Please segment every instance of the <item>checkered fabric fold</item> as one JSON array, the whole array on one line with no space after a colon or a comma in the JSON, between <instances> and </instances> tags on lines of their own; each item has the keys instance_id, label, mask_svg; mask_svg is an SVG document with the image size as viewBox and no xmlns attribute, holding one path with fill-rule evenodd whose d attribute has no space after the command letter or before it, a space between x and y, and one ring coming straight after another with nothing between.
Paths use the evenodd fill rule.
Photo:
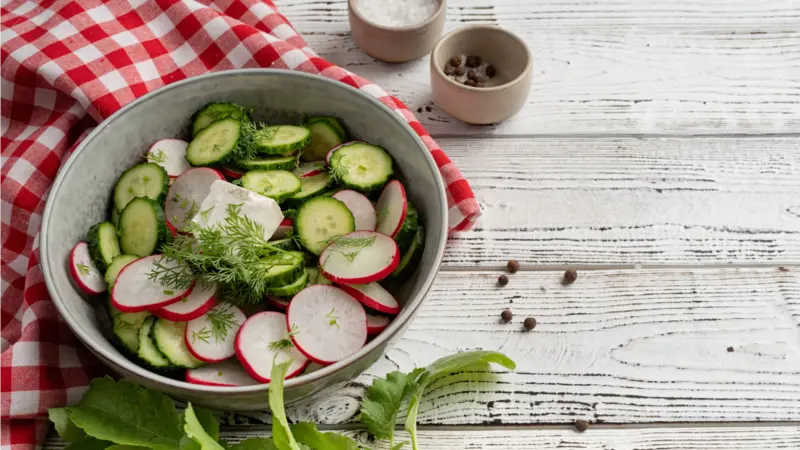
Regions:
<instances>
[{"instance_id":1,"label":"checkered fabric fold","mask_svg":"<svg viewBox=\"0 0 800 450\"><path fill-rule=\"evenodd\" d=\"M481 211L466 180L403 103L370 82L318 57L270 2L256 0L186 1L87 1L10 1L2 2L2 143L2 409L2 450L22 450L40 445L48 425L43 417L49 407L62 406L78 399L91 379L103 370L70 332L49 300L38 259L38 236L42 212L50 186L65 158L91 127L137 97L172 82L208 72L239 68L282 68L317 74L354 86L374 96L405 118L431 151L447 187L450 226L453 231L469 230Z\"/></svg>"}]
</instances>

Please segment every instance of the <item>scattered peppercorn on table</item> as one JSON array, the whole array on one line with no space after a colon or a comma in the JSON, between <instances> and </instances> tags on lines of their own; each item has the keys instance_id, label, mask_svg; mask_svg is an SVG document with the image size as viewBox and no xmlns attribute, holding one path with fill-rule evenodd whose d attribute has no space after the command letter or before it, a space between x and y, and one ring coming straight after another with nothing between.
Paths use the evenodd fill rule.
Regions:
<instances>
[{"instance_id":1,"label":"scattered peppercorn on table","mask_svg":"<svg viewBox=\"0 0 800 450\"><path fill-rule=\"evenodd\" d=\"M458 122L432 104L427 59L400 65L382 64L358 50L349 34L345 1L279 0L275 3L320 55L381 85L409 105L470 181L484 210L476 230L452 237L438 279L403 339L360 378L287 409L288 418L335 426L353 420L371 379L394 370L409 371L456 351L479 349L502 351L518 363L515 373L454 373L431 384L418 414L420 449L541 449L564 448L652 449L759 449L800 448L800 123L800 45L797 10L782 0L720 2L672 1L668 7L644 0L604 2L489 0L449 0L447 31L474 22L500 25L524 38L534 53L534 88L523 112L503 124L479 127ZM223 428L222 437L232 443L266 433L269 414L226 414ZM367 444L366 432L343 425L341 430ZM46 448L64 448L55 439Z\"/></svg>"}]
</instances>

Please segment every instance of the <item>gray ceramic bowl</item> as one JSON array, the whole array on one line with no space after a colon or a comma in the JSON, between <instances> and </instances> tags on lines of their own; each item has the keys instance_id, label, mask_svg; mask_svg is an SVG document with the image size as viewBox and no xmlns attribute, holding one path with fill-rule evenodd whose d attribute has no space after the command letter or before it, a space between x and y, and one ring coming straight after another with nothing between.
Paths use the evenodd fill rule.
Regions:
<instances>
[{"instance_id":1,"label":"gray ceramic bowl","mask_svg":"<svg viewBox=\"0 0 800 450\"><path fill-rule=\"evenodd\" d=\"M386 330L353 356L317 371L286 381L286 402L295 401L334 384L357 376L379 358L388 344L402 335L421 304L435 277L443 254L447 230L446 199L443 184L435 164L423 142L400 116L372 97L346 85L319 77L290 71L253 69L213 73L172 84L130 103L101 124L86 138L64 165L53 186L45 209L41 232L41 257L46 284L57 308L80 340L113 371L144 386L162 391L176 398L213 408L228 410L267 409L266 385L230 388L194 385L155 374L129 360L113 346L106 332L108 320L101 305L93 305L72 284L67 266L68 253L92 225L106 219L113 186L118 176L127 168L138 162L151 143L161 138L186 137L192 114L208 101L232 101L254 109L254 119L276 123L296 122L304 115L333 115L342 119L353 137L384 146L395 160L406 183L408 194L424 217L427 241L418 271L400 290L398 298L403 304L402 311Z\"/></svg>"}]
</instances>

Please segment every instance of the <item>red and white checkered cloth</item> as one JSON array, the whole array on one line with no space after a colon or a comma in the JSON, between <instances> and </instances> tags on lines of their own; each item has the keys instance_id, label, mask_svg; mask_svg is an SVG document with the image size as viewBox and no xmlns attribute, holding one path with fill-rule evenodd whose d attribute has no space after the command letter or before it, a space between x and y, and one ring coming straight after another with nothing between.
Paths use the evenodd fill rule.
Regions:
<instances>
[{"instance_id":1,"label":"red and white checkered cloth","mask_svg":"<svg viewBox=\"0 0 800 450\"><path fill-rule=\"evenodd\" d=\"M60 165L88 129L137 97L172 82L211 71L261 67L300 70L338 80L365 91L402 115L425 142L437 163L447 187L451 230L468 230L480 214L480 208L466 180L403 103L374 84L328 62L316 55L270 2L257 0L187 1L168 0L92 1L8 1L2 3L2 266L2 450L22 450L40 445L48 426L44 415L48 409L77 401L90 380L103 370L70 332L49 300L38 259L38 236L45 200Z\"/></svg>"}]
</instances>

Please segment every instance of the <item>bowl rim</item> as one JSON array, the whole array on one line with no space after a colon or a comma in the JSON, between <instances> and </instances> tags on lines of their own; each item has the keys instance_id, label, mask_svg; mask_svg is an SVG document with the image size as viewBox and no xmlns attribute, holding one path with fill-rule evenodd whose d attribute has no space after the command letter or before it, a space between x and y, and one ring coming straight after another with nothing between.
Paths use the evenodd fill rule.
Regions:
<instances>
[{"instance_id":1,"label":"bowl rim","mask_svg":"<svg viewBox=\"0 0 800 450\"><path fill-rule=\"evenodd\" d=\"M374 350L397 336L414 316L429 292L441 264L448 233L448 209L444 183L435 161L424 141L401 115L370 95L344 83L316 75L281 69L254 68L213 72L185 79L163 86L136 99L127 104L96 126L64 162L50 190L49 197L57 193L67 174L91 141L121 118L130 110L142 103L148 102L169 91L204 80L239 75L254 76L299 77L330 85L361 97L376 106L386 117L399 123L409 136L417 142L432 173L439 201L442 224L439 230L440 243L434 254L434 269L426 275L419 292L401 311L384 331L354 354L342 360L306 375L286 380L284 385L286 389L310 384L341 371L365 357ZM239 394L249 394L266 392L269 384L230 387L201 385L166 377L146 369L122 355L116 355L95 343L78 323L66 305L61 300L56 290L53 272L62 266L51 267L48 261L48 239L41 238L41 265L46 286L56 308L71 329L88 349L107 362L139 377L186 393ZM49 228L52 217L52 202L48 201L43 214L40 230L42 234Z\"/></svg>"},{"instance_id":2,"label":"bowl rim","mask_svg":"<svg viewBox=\"0 0 800 450\"><path fill-rule=\"evenodd\" d=\"M486 93L503 90L520 83L525 79L532 70L533 58L530 48L523 39L514 33L496 25L480 24L476 25L471 25L459 28L448 33L441 37L434 46L431 52L430 63L436 74L450 84L459 88L469 91ZM520 44L525 51L527 61L525 66L521 73L515 78L501 85L481 88L464 85L455 81L445 74L441 65L437 63L437 55L440 51L443 43L459 34L472 32L477 30L489 30L502 33L516 41Z\"/></svg>"},{"instance_id":3,"label":"bowl rim","mask_svg":"<svg viewBox=\"0 0 800 450\"><path fill-rule=\"evenodd\" d=\"M382 25L368 19L360 12L355 4L356 0L348 0L348 10L352 12L360 21L373 28L389 32L406 32L419 30L430 25L440 17L446 10L446 4L447 0L439 0L439 6L435 12L428 18L424 21L418 24L400 27L393 27Z\"/></svg>"}]
</instances>

